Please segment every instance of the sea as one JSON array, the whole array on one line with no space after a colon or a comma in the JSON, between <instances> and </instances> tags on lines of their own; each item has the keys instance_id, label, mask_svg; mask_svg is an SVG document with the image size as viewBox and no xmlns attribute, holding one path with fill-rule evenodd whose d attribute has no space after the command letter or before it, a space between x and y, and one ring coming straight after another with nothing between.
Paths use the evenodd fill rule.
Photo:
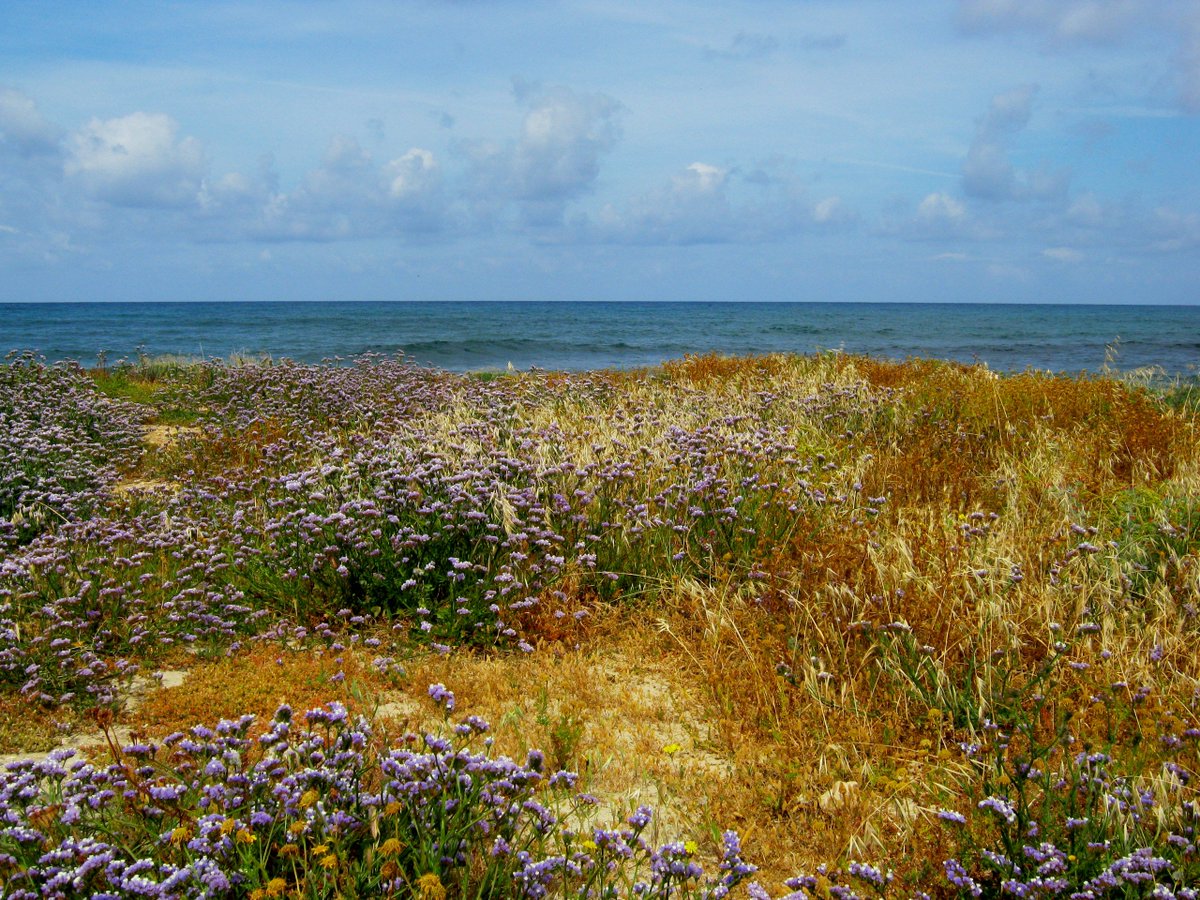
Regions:
<instances>
[{"instance_id":1,"label":"sea","mask_svg":"<svg viewBox=\"0 0 1200 900\"><path fill-rule=\"evenodd\" d=\"M50 361L74 360L87 367L165 355L194 359L245 357L346 364L366 354L403 355L415 363L455 371L519 369L584 370L650 366L690 354L735 354L844 352L894 360L919 357L985 364L996 371L1046 370L1065 373L1153 370L1162 376L1193 378L1200 374L1200 306L771 302L346 302L76 303L0 303L0 353L32 351Z\"/></svg>"}]
</instances>

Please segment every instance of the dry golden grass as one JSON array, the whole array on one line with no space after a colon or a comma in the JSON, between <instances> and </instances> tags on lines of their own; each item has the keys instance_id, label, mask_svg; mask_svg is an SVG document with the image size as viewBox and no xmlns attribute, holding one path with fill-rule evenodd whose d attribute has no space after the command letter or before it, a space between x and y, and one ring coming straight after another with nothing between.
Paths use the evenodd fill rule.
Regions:
<instances>
[{"instance_id":1,"label":"dry golden grass","mask_svg":"<svg viewBox=\"0 0 1200 900\"><path fill-rule=\"evenodd\" d=\"M61 739L60 723L66 728L74 723L75 717L70 711L48 709L33 705L21 697L0 693L0 755L48 751L58 745Z\"/></svg>"},{"instance_id":2,"label":"dry golden grass","mask_svg":"<svg viewBox=\"0 0 1200 900\"><path fill-rule=\"evenodd\" d=\"M198 664L186 670L187 676L183 684L151 692L123 722L140 733L157 737L201 723L237 718L248 713L258 717L260 729L268 723L279 705L287 704L298 710L309 710L337 700L353 714L373 715L381 699L393 688L393 680L372 669L370 655L352 647L342 651L290 650L263 644L232 657Z\"/></svg>"}]
</instances>

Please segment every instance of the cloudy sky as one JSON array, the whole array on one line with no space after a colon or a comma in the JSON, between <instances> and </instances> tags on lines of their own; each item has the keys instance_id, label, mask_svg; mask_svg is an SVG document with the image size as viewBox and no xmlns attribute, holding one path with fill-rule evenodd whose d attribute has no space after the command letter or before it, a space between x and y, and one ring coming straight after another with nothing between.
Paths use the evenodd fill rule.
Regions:
<instances>
[{"instance_id":1,"label":"cloudy sky","mask_svg":"<svg viewBox=\"0 0 1200 900\"><path fill-rule=\"evenodd\" d=\"M450 299L1002 301L1200 303L1200 0L738 0L717 2L472 0L407 2L65 2L6 0L0 6L0 300Z\"/></svg>"}]
</instances>

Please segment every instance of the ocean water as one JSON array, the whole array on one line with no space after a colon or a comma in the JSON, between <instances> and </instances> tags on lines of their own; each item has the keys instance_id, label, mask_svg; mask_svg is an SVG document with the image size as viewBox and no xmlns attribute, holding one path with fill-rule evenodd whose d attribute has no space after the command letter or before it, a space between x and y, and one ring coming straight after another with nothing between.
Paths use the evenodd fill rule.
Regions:
<instances>
[{"instance_id":1,"label":"ocean water","mask_svg":"<svg viewBox=\"0 0 1200 900\"><path fill-rule=\"evenodd\" d=\"M385 302L231 303L96 303L0 304L0 356L10 351L35 351L52 361L71 359L88 366L146 354L206 358L245 354L307 362L348 359L366 353L403 354L417 362L456 371L532 367L573 370L651 365L692 353L752 354L778 351L804 353L836 350L891 359L922 357L985 363L995 370L1099 371L1108 360L1119 370L1156 366L1170 376L1200 373L1200 306L1093 306L1065 305L782 303Z\"/></svg>"}]
</instances>

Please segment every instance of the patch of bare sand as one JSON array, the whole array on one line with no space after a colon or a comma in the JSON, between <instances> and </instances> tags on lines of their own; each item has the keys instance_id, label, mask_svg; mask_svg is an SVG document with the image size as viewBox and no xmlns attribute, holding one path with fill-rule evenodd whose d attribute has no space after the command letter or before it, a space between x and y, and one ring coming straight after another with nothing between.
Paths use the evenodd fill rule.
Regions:
<instances>
[{"instance_id":1,"label":"patch of bare sand","mask_svg":"<svg viewBox=\"0 0 1200 900\"><path fill-rule=\"evenodd\" d=\"M196 436L201 433L201 429L195 426L155 424L144 427L143 442L152 447L168 447L178 444L187 437Z\"/></svg>"},{"instance_id":2,"label":"patch of bare sand","mask_svg":"<svg viewBox=\"0 0 1200 900\"><path fill-rule=\"evenodd\" d=\"M655 808L658 838L699 837L709 800L734 773L734 760L720 749L712 732L712 713L701 700L702 692L689 685L685 673L668 658L646 654L645 637L637 635L578 651L556 652L545 650L522 656L477 657L466 654L430 658L409 674L413 687L439 681L456 693L458 713L480 715L492 724L497 750L521 759L530 748L544 751L548 769L566 768L580 773L579 788L601 799L594 816L597 823L620 821L642 803Z\"/></svg>"}]
</instances>

